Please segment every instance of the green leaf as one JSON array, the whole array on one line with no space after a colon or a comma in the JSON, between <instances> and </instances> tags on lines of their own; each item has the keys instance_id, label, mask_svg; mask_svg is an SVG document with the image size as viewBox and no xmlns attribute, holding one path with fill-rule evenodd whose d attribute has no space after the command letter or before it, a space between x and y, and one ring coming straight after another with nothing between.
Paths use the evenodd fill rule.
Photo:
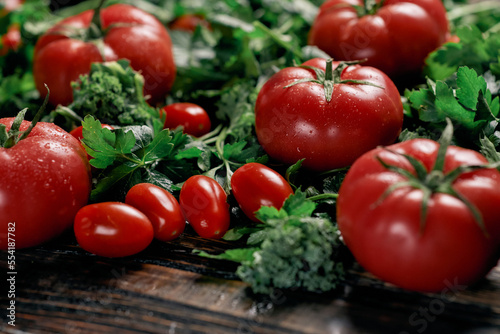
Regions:
<instances>
[{"instance_id":1,"label":"green leaf","mask_svg":"<svg viewBox=\"0 0 500 334\"><path fill-rule=\"evenodd\" d=\"M172 139L169 131L166 129L157 134L151 142L145 147L145 151L143 159L146 163L155 160L164 158L170 155L175 145L171 143Z\"/></svg>"},{"instance_id":2,"label":"green leaf","mask_svg":"<svg viewBox=\"0 0 500 334\"><path fill-rule=\"evenodd\" d=\"M457 73L457 86L459 87L456 91L456 96L459 102L466 107L470 109L475 110L477 105L480 92L485 92L487 88L486 86L486 82L483 77L478 76L476 71L473 69L465 67L460 67Z\"/></svg>"},{"instance_id":3,"label":"green leaf","mask_svg":"<svg viewBox=\"0 0 500 334\"><path fill-rule=\"evenodd\" d=\"M103 129L100 122L91 116L86 116L82 123L82 133L83 137L82 141L88 154L94 158L90 160L91 165L97 168L105 168L111 165L119 155L119 152L115 149L116 135L115 133L106 128Z\"/></svg>"},{"instance_id":4,"label":"green leaf","mask_svg":"<svg viewBox=\"0 0 500 334\"><path fill-rule=\"evenodd\" d=\"M227 260L240 263L248 261L252 261L253 259L254 252L260 248L240 248L238 249L233 249L227 250L223 253L216 255L210 254L204 251L193 249L193 253L203 257L222 260Z\"/></svg>"},{"instance_id":5,"label":"green leaf","mask_svg":"<svg viewBox=\"0 0 500 334\"><path fill-rule=\"evenodd\" d=\"M124 184L131 180L135 171L139 168L138 164L130 162L126 162L117 166L107 173L105 177L99 180L95 187L91 192L91 201L98 201L111 189L119 187L120 184ZM124 194L117 194L118 197ZM124 189L123 192L127 192Z\"/></svg>"},{"instance_id":6,"label":"green leaf","mask_svg":"<svg viewBox=\"0 0 500 334\"><path fill-rule=\"evenodd\" d=\"M286 211L289 216L306 217L310 217L315 209L316 207L316 203L307 199L305 193L299 190L297 190L294 194L290 195L285 201L283 206L281 210Z\"/></svg>"}]
</instances>

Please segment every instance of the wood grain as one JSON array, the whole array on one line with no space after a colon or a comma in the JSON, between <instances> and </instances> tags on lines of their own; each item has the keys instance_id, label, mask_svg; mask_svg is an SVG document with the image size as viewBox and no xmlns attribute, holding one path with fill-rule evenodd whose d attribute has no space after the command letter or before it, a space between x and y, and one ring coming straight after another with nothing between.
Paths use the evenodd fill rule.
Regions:
<instances>
[{"instance_id":1,"label":"wood grain","mask_svg":"<svg viewBox=\"0 0 500 334\"><path fill-rule=\"evenodd\" d=\"M473 287L454 286L441 294L424 294L406 291L381 282L357 266L350 270L345 283L336 291L324 294L305 293L300 291L278 291L272 296L255 296L234 274L235 266L232 262L204 259L192 254L193 248L218 252L233 246L223 241L210 241L187 235L170 243L155 243L144 252L136 256L120 259L107 259L91 255L80 249L69 236L41 247L16 251L16 327L2 323L2 333L234 333L472 333L482 334L500 333L500 267L495 268L486 279ZM0 298L2 320L6 320L7 288L2 279ZM7 272L7 252L1 252L0 261L3 272Z\"/></svg>"}]
</instances>

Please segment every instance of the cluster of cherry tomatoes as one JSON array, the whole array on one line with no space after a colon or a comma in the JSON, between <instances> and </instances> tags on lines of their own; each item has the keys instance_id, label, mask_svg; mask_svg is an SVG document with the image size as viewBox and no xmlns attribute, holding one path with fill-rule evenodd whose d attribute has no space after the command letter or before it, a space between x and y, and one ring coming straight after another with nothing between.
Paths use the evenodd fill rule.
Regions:
<instances>
[{"instance_id":1,"label":"cluster of cherry tomatoes","mask_svg":"<svg viewBox=\"0 0 500 334\"><path fill-rule=\"evenodd\" d=\"M121 257L135 254L143 250L155 239L166 242L176 239L183 233L187 222L201 238L221 239L230 227L230 207L227 201L227 194L217 181L204 175L194 175L186 180L181 188L178 200L166 190L150 183L138 183L128 191L124 202L104 202L86 205L79 210L74 221L74 232L80 247L92 253L107 257ZM258 222L255 213L261 206L281 207L288 196L293 193L291 186L279 173L260 163L249 163L236 170L231 181L232 191L242 210L250 219Z\"/></svg>"}]
</instances>

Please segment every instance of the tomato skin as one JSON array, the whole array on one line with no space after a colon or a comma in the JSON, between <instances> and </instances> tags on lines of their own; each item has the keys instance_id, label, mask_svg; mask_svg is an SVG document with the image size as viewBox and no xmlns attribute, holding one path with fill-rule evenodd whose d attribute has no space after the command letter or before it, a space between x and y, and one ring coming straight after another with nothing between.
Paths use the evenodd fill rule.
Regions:
<instances>
[{"instance_id":1,"label":"tomato skin","mask_svg":"<svg viewBox=\"0 0 500 334\"><path fill-rule=\"evenodd\" d=\"M0 51L0 56L4 56L10 51L17 51L21 45L21 37L20 28L18 24L13 24L9 26L7 33L1 36Z\"/></svg>"},{"instance_id":2,"label":"tomato skin","mask_svg":"<svg viewBox=\"0 0 500 334\"><path fill-rule=\"evenodd\" d=\"M129 59L133 69L141 72L145 79L144 94L151 97L149 102L153 104L162 100L169 91L175 79L176 69L173 57L171 39L165 27L153 16L133 6L122 4L116 4L101 10L101 20L103 29L109 29L103 38L104 47L103 56L93 42L86 42L64 36L76 28L81 29L89 27L93 14L93 9L63 20L54 26L39 38L35 47L33 70L34 77L37 88L42 95L46 94L45 83L49 86L51 91L49 99L52 105L62 104L67 106L72 100L72 91L70 83L77 80L80 75L88 73L92 62L112 61L124 58Z\"/></svg>"},{"instance_id":3,"label":"tomato skin","mask_svg":"<svg viewBox=\"0 0 500 334\"><path fill-rule=\"evenodd\" d=\"M366 152L380 145L392 144L397 138L401 130L403 121L403 108L400 95L395 85L383 72L371 67L357 65L348 67L342 72L341 79L365 80L382 87L362 84L335 84L331 101L327 102L322 84L309 82L301 83L284 89L283 87L305 78L317 79L312 70L296 67L285 68L272 76L263 86L259 93L255 107L257 139L269 156L283 163L292 164L304 158L303 166L313 170L321 171L349 166L357 158ZM317 58L308 61L303 64L326 70L326 60ZM338 61L333 63L334 68L338 65Z\"/></svg>"},{"instance_id":4,"label":"tomato skin","mask_svg":"<svg viewBox=\"0 0 500 334\"><path fill-rule=\"evenodd\" d=\"M8 249L8 229L9 223L15 223L15 235L16 249L35 246L54 238L70 227L77 212L81 207L87 204L91 188L90 169L85 152L78 141L68 133L54 124L50 123L38 122L28 136L10 148L0 148L0 209L0 249ZM6 124L7 131L11 126L14 118L2 118L0 124ZM21 126L21 130L26 130L31 122L24 121Z\"/></svg>"},{"instance_id":5,"label":"tomato skin","mask_svg":"<svg viewBox=\"0 0 500 334\"><path fill-rule=\"evenodd\" d=\"M181 207L187 220L197 234L203 238L216 239L221 239L229 227L230 219L229 206L227 202L227 196L222 187L212 178L202 175L196 175L187 179L183 185L180 192L179 201Z\"/></svg>"},{"instance_id":6,"label":"tomato skin","mask_svg":"<svg viewBox=\"0 0 500 334\"><path fill-rule=\"evenodd\" d=\"M247 163L235 171L231 178L231 186L233 194L240 207L248 218L256 222L260 222L255 216L255 212L259 210L261 206L268 206L280 209L283 205L284 201L293 193L293 190L287 181L278 173L272 169L260 163Z\"/></svg>"},{"instance_id":7,"label":"tomato skin","mask_svg":"<svg viewBox=\"0 0 500 334\"><path fill-rule=\"evenodd\" d=\"M309 33L308 43L317 46L336 60L350 60L367 59L365 65L378 68L392 77L414 72L420 72L428 54L436 49L445 42L449 32L446 11L441 0L387 0L375 14L359 17L352 5L363 6L363 0L330 0L323 3Z\"/></svg>"},{"instance_id":8,"label":"tomato skin","mask_svg":"<svg viewBox=\"0 0 500 334\"><path fill-rule=\"evenodd\" d=\"M102 202L85 206L79 210L75 217L74 226L74 230L77 241L81 248L91 253L105 257L123 257L133 255L142 251L152 242L154 233L152 225L146 215L130 205L118 202Z\"/></svg>"},{"instance_id":9,"label":"tomato skin","mask_svg":"<svg viewBox=\"0 0 500 334\"><path fill-rule=\"evenodd\" d=\"M140 183L135 185L128 191L124 202L136 208L147 216L153 225L154 233L154 237L159 240L164 242L173 240L180 236L184 230L186 223L184 215L176 198L166 190L155 185L147 183Z\"/></svg>"},{"instance_id":10,"label":"tomato skin","mask_svg":"<svg viewBox=\"0 0 500 334\"><path fill-rule=\"evenodd\" d=\"M194 136L199 137L209 132L211 127L211 122L207 112L200 106L196 104L187 102L181 102L177 103L173 103L163 107L160 112L162 116L164 113L166 116L164 128L173 129L177 128L179 126L183 126L183 132Z\"/></svg>"},{"instance_id":11,"label":"tomato skin","mask_svg":"<svg viewBox=\"0 0 500 334\"><path fill-rule=\"evenodd\" d=\"M211 30L211 26L209 22L205 18L202 14L183 14L176 18L171 22L169 24L169 29L174 30L181 30L189 32L194 32L198 26L202 26L210 30Z\"/></svg>"},{"instance_id":12,"label":"tomato skin","mask_svg":"<svg viewBox=\"0 0 500 334\"><path fill-rule=\"evenodd\" d=\"M453 188L471 202L480 211L489 237L485 235L464 203L449 195L440 193L434 194L430 199L424 229L420 231L420 216L423 191L409 187L399 188L380 201L389 186L407 179L385 168L374 157L378 156L387 163L412 171L412 167L401 157L381 148L377 148L360 157L349 170L341 186L337 203L337 218L339 229L346 244L358 262L366 269L383 280L410 290L429 292L443 291L450 284L470 285L482 278L497 263L500 251L500 173L494 169L483 169L461 175L453 184ZM432 169L437 154L438 146L436 142L424 139L416 139L389 146L391 150L413 156L424 164L428 170ZM450 146L447 152L444 169L445 173L461 165L476 165L488 163L486 159L477 152L457 147Z\"/></svg>"}]
</instances>

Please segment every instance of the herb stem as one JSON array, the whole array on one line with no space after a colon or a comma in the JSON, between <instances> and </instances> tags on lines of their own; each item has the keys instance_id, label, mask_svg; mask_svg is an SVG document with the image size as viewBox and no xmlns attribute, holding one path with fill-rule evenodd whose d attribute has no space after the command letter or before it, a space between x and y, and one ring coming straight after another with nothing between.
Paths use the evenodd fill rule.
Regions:
<instances>
[{"instance_id":1,"label":"herb stem","mask_svg":"<svg viewBox=\"0 0 500 334\"><path fill-rule=\"evenodd\" d=\"M323 194L315 195L307 198L310 199L308 200L315 201L331 199L337 199L339 195L335 193L325 193Z\"/></svg>"}]
</instances>

